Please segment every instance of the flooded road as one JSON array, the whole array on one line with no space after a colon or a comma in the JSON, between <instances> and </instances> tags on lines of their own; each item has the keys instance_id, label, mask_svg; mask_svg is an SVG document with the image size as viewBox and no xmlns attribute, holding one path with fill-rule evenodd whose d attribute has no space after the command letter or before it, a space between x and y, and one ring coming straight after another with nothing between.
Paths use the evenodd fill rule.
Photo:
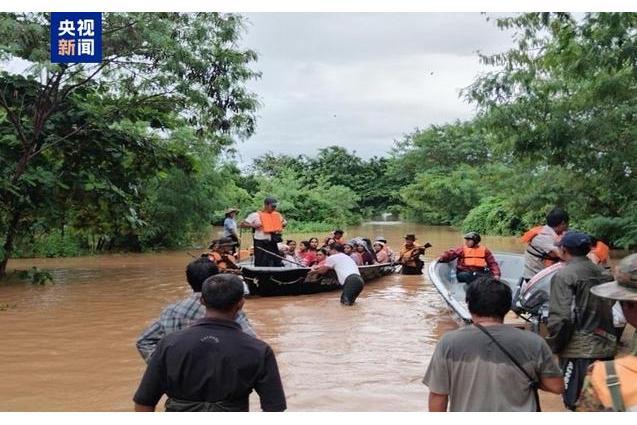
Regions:
<instances>
[{"instance_id":1,"label":"flooded road","mask_svg":"<svg viewBox=\"0 0 637 425\"><path fill-rule=\"evenodd\" d=\"M9 263L9 268L25 269L33 265L52 272L56 283L40 286L14 282L0 286L0 332L0 411L127 411L132 409L132 398L146 365L135 349L135 340L145 327L157 318L164 306L188 295L191 291L185 280L185 268L191 257L184 251L166 253L111 255L62 259L15 260ZM426 277L392 275L367 284L354 307L340 306L338 292L295 297L251 298L246 301L245 310L260 338L269 343L276 353L288 401L288 411L426 411L427 390L421 380L436 343L442 334L459 326ZM430 242L434 245L427 253L427 261L449 247L462 244L461 233L445 227L376 223L348 229L345 237L384 235L396 251L405 233L416 233L420 243ZM512 238L486 238L483 242L494 251L522 252L522 246ZM545 410L562 410L558 398L549 396L544 404ZM258 396L251 396L251 410L259 410ZM313 235L285 235L297 240ZM243 235L244 246L249 244L248 235Z\"/></svg>"}]
</instances>

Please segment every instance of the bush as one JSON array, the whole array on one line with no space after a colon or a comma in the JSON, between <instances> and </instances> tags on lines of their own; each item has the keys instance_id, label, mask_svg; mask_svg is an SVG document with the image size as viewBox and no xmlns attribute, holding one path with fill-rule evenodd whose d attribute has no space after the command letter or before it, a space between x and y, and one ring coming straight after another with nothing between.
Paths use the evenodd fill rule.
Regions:
<instances>
[{"instance_id":1,"label":"bush","mask_svg":"<svg viewBox=\"0 0 637 425\"><path fill-rule=\"evenodd\" d=\"M463 221L462 226L463 232L474 231L483 234L512 235L524 231L528 226L505 200L495 197L487 197L482 200L479 205L471 210Z\"/></svg>"}]
</instances>

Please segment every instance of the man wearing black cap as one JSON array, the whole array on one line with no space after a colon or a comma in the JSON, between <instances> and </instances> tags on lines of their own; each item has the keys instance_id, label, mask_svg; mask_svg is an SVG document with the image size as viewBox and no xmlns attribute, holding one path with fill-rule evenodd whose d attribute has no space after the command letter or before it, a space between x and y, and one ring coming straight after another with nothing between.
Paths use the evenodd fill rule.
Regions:
<instances>
[{"instance_id":1,"label":"man wearing black cap","mask_svg":"<svg viewBox=\"0 0 637 425\"><path fill-rule=\"evenodd\" d=\"M591 240L587 234L573 231L564 234L562 238L557 244L565 264L551 279L547 341L553 352L560 357L560 365L564 374L565 390L562 398L567 409L573 410L580 394L588 366L595 360L612 358L616 351L616 339L612 315L612 302L591 294L591 288L612 280L612 276L605 274L602 269L591 262L587 257L590 250Z\"/></svg>"},{"instance_id":2,"label":"man wearing black cap","mask_svg":"<svg viewBox=\"0 0 637 425\"><path fill-rule=\"evenodd\" d=\"M282 261L279 257L278 243L283 241L282 236L282 232L286 222L282 215L276 210L277 206L277 199L268 196L264 201L264 205L263 210L249 214L241 224L241 227L253 229L254 254L255 258L254 266L272 267L283 267Z\"/></svg>"},{"instance_id":3,"label":"man wearing black cap","mask_svg":"<svg viewBox=\"0 0 637 425\"><path fill-rule=\"evenodd\" d=\"M226 274L219 274L209 278L204 282L201 294L201 302L206 308L205 316L189 327L163 338L151 359L134 398L136 411L153 411L163 394L167 394L166 411L249 411L249 396L253 389L259 394L262 411L285 411L286 401L275 356L268 344L244 334L233 320L244 304L243 284L238 276Z\"/></svg>"}]
</instances>

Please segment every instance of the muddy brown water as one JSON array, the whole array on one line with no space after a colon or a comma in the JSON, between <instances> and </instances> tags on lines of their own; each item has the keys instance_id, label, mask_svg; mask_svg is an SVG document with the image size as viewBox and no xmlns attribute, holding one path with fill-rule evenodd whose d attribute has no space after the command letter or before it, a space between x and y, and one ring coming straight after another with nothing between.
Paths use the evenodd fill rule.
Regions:
<instances>
[{"instance_id":1,"label":"muddy brown water","mask_svg":"<svg viewBox=\"0 0 637 425\"><path fill-rule=\"evenodd\" d=\"M11 260L9 269L25 269L34 265L52 272L56 283L39 286L16 282L0 285L0 411L128 411L132 409L132 397L146 366L134 347L136 338L144 328L157 318L163 307L188 295L191 291L185 280L184 270L191 257L184 251L146 254L104 255L78 258ZM367 285L354 307L341 307L338 292L293 297L251 298L246 301L245 309L260 338L269 343L276 352L290 411L426 411L427 390L421 380L437 341L444 333L457 327L458 323L425 276L388 276ZM430 242L433 246L425 257L430 259L449 247L462 243L460 232L449 228L400 223L369 223L347 230L346 237L384 235L394 249L398 248L405 233L415 233L421 243ZM495 251L522 252L522 246L512 237L484 237L484 243ZM543 395L545 410L561 410L558 397ZM254 393L251 398L251 410L259 410L258 398ZM312 235L285 235L297 241ZM243 235L244 246L249 243L249 235Z\"/></svg>"}]
</instances>

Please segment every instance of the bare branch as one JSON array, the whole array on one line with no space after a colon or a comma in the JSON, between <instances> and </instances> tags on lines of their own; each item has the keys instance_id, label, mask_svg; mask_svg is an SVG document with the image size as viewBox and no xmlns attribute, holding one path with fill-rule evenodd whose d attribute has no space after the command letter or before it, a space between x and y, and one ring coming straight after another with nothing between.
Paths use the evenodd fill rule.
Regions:
<instances>
[{"instance_id":1,"label":"bare branch","mask_svg":"<svg viewBox=\"0 0 637 425\"><path fill-rule=\"evenodd\" d=\"M65 136L60 138L52 143L44 144L38 149L31 153L28 158L30 160L45 150L50 148L64 141L85 129L89 125L86 123L81 126L74 129Z\"/></svg>"}]
</instances>

